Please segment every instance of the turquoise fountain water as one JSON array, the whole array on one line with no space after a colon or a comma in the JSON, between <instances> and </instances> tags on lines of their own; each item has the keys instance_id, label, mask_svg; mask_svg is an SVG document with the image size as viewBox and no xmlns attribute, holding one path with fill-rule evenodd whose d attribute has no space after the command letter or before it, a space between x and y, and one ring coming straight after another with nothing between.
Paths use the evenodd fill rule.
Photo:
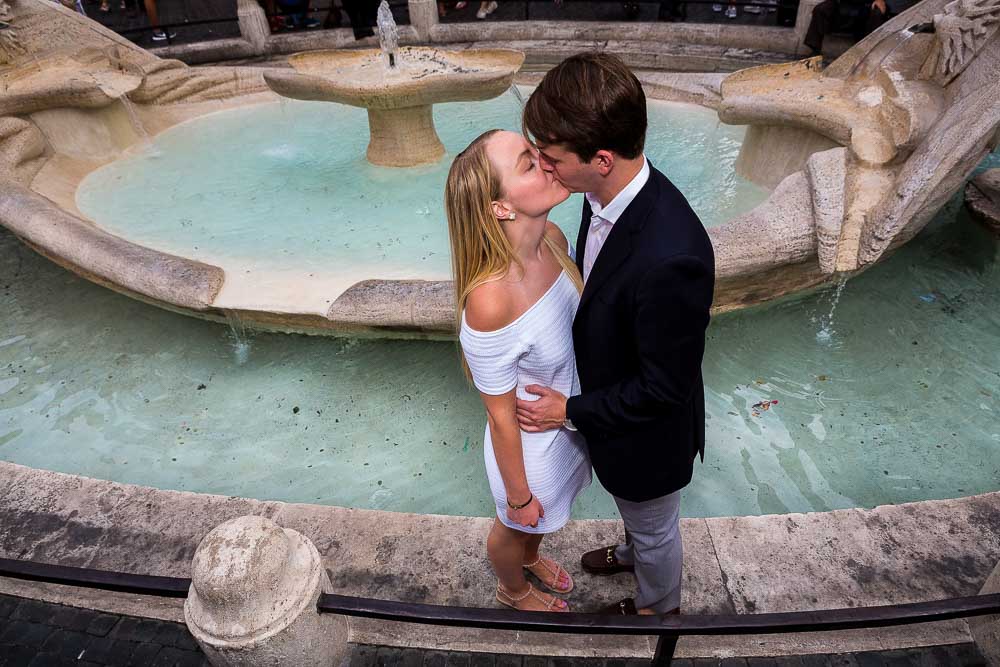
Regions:
<instances>
[{"instance_id":1,"label":"turquoise fountain water","mask_svg":"<svg viewBox=\"0 0 1000 667\"><path fill-rule=\"evenodd\" d=\"M0 353L0 458L31 466L165 488L412 512L481 515L493 512L482 460L483 408L461 375L455 344L408 341L365 341L257 334L248 355L238 360L227 328L147 306L68 274L2 232L0 236L0 306L5 314ZM706 516L820 510L969 495L1000 487L1000 244L964 216L953 201L930 228L888 260L845 284L832 317L835 289L717 318L710 327L704 368L707 387L708 450L683 498L686 516ZM595 482L574 507L576 517L613 517L613 503Z\"/></svg>"},{"instance_id":2,"label":"turquoise fountain water","mask_svg":"<svg viewBox=\"0 0 1000 667\"><path fill-rule=\"evenodd\" d=\"M292 270L305 282L333 274L342 275L341 288L367 278L450 278L450 266L442 194L450 159L480 133L492 127L516 129L521 105L513 91L488 102L440 104L434 106L435 124L449 154L437 165L402 169L377 167L365 160L368 131L366 111L343 105L289 100L217 113L173 128L129 156L91 174L78 189L77 201L80 211L114 233L154 248L224 266L232 282L247 273ZM754 207L767 192L736 176L733 167L743 136L743 128L721 125L714 112L697 106L650 102L650 131L646 148L651 162L669 170L707 226L718 224ZM582 196L576 195L553 212L553 220L573 236L579 223Z\"/></svg>"}]
</instances>

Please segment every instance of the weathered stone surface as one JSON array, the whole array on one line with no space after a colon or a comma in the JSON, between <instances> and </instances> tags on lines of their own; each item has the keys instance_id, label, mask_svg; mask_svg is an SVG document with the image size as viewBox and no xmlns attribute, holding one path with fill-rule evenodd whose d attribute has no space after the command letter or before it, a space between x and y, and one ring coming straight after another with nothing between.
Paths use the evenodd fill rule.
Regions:
<instances>
[{"instance_id":1,"label":"weathered stone surface","mask_svg":"<svg viewBox=\"0 0 1000 667\"><path fill-rule=\"evenodd\" d=\"M326 315L331 321L349 321L376 326L425 329L451 332L455 328L456 311L453 283L449 281L405 281L367 280L352 286L333 303Z\"/></svg>"},{"instance_id":2,"label":"weathered stone surface","mask_svg":"<svg viewBox=\"0 0 1000 667\"><path fill-rule=\"evenodd\" d=\"M713 73L679 73L648 71L641 71L636 73L647 95L652 98L696 104L710 108L716 109L721 101L721 83L726 75Z\"/></svg>"},{"instance_id":3,"label":"weathered stone surface","mask_svg":"<svg viewBox=\"0 0 1000 667\"><path fill-rule=\"evenodd\" d=\"M89 108L105 106L122 97L139 86L142 81L142 77L114 68L107 57L73 59L65 57L53 57L43 61L32 62L0 74L0 87L4 91L0 98L0 116L27 114L43 109L63 107L80 107Z\"/></svg>"},{"instance_id":4,"label":"weathered stone surface","mask_svg":"<svg viewBox=\"0 0 1000 667\"><path fill-rule=\"evenodd\" d=\"M399 63L389 69L380 50L318 51L298 54L289 58L292 70L277 69L264 72L264 79L272 90L285 97L347 104L368 109L370 139L366 154L369 162L382 166L405 167L437 162L446 152L434 128L432 105L443 102L492 99L509 89L515 74L524 62L524 54L510 49L445 51L423 47L403 47L395 55Z\"/></svg>"},{"instance_id":5,"label":"weathered stone surface","mask_svg":"<svg viewBox=\"0 0 1000 667\"><path fill-rule=\"evenodd\" d=\"M844 148L836 148L830 150L816 153L811 156L807 163L806 173L809 178L812 194L813 215L816 222L816 232L818 244L817 252L821 270L828 274L835 272L838 246L845 214L846 183L848 151Z\"/></svg>"},{"instance_id":6,"label":"weathered stone surface","mask_svg":"<svg viewBox=\"0 0 1000 667\"><path fill-rule=\"evenodd\" d=\"M591 41L597 43L613 42L678 44L717 46L792 54L796 53L796 44L793 30L755 26L736 26L719 24L679 23L574 22L539 21L521 22L491 22L485 23L448 23L435 26L431 32L431 40L436 43L472 42L476 41L505 42L516 40L543 40L555 42Z\"/></svg>"},{"instance_id":7,"label":"weathered stone surface","mask_svg":"<svg viewBox=\"0 0 1000 667\"><path fill-rule=\"evenodd\" d=\"M216 267L142 247L107 233L65 212L46 199L15 183L0 181L0 222L46 254L79 267L94 278L117 285L124 285L133 291L151 298L194 310L203 310L211 304L223 281L223 272Z\"/></svg>"},{"instance_id":8,"label":"weathered stone surface","mask_svg":"<svg viewBox=\"0 0 1000 667\"><path fill-rule=\"evenodd\" d=\"M268 52L268 43L271 32L263 6L255 0L237 0L237 13L241 36L251 45L254 55L262 55Z\"/></svg>"},{"instance_id":9,"label":"weathered stone surface","mask_svg":"<svg viewBox=\"0 0 1000 667\"><path fill-rule=\"evenodd\" d=\"M863 67L865 60L879 61L879 58L869 58L881 48L890 50L899 45L894 36L902 34L906 28L922 23L931 22L935 14L940 13L951 0L924 0L915 4L904 12L894 17L858 42L853 47L831 64L825 71L827 76L842 79L846 79Z\"/></svg>"},{"instance_id":10,"label":"weathered stone surface","mask_svg":"<svg viewBox=\"0 0 1000 667\"><path fill-rule=\"evenodd\" d=\"M1000 235L1000 169L992 169L982 173L970 181L965 190L965 201L966 205L975 217Z\"/></svg>"},{"instance_id":11,"label":"weathered stone surface","mask_svg":"<svg viewBox=\"0 0 1000 667\"><path fill-rule=\"evenodd\" d=\"M803 172L796 172L783 180L766 201L751 211L724 225L708 229L716 254L716 274L718 278L729 278L754 274L774 267L797 264L816 255L817 242L812 209L812 201L809 182Z\"/></svg>"},{"instance_id":12,"label":"weathered stone surface","mask_svg":"<svg viewBox=\"0 0 1000 667\"><path fill-rule=\"evenodd\" d=\"M723 571L733 572L738 563L740 571L726 582L738 610L745 613L903 603L977 594L1000 557L1000 506L995 493L963 499L878 507L872 510L844 510L822 513L715 519L707 520ZM821 582L822 594L802 594Z\"/></svg>"},{"instance_id":13,"label":"weathered stone surface","mask_svg":"<svg viewBox=\"0 0 1000 667\"><path fill-rule=\"evenodd\" d=\"M267 518L247 515L224 522L208 533L199 545L192 563L191 588L184 607L187 626L205 653L215 665L273 665L338 664L348 653L346 619L339 616L321 617L316 607L320 593L332 590L316 547L297 531L281 527Z\"/></svg>"},{"instance_id":14,"label":"weathered stone surface","mask_svg":"<svg viewBox=\"0 0 1000 667\"><path fill-rule=\"evenodd\" d=\"M1000 124L1000 79L955 103L942 117L931 134L919 147L901 169L894 186L870 212L861 240L858 257L861 264L873 263L890 247L906 242L925 226L937 211L962 185L967 177L989 151L988 147Z\"/></svg>"},{"instance_id":15,"label":"weathered stone surface","mask_svg":"<svg viewBox=\"0 0 1000 667\"><path fill-rule=\"evenodd\" d=\"M743 152L768 155L803 149L779 134L769 137L764 129L775 125L800 127L822 135L847 148L846 174L841 174L842 159L828 165L837 169L836 180L845 184L842 197L844 216L835 253L828 242L822 248L822 271L852 271L876 261L888 250L903 244L917 234L956 191L982 157L1000 126L996 72L1000 62L1000 41L993 36L1000 19L1000 6L991 0L969 5L926 0L883 25L824 70L818 57L796 63L752 68L729 76L722 82L719 112L722 121L751 125ZM817 229L826 242L837 231L829 220L816 221ZM933 35L906 29L932 20L937 29ZM809 172L814 181L822 181L824 165L815 163ZM800 28L809 3L800 4Z\"/></svg>"},{"instance_id":16,"label":"weathered stone surface","mask_svg":"<svg viewBox=\"0 0 1000 667\"><path fill-rule=\"evenodd\" d=\"M772 190L783 180L790 175L805 169L809 158L815 153L829 150L838 147L838 143L810 129L786 125L755 125L747 127L735 166L737 173L748 180Z\"/></svg>"},{"instance_id":17,"label":"weathered stone surface","mask_svg":"<svg viewBox=\"0 0 1000 667\"><path fill-rule=\"evenodd\" d=\"M150 489L0 464L0 555L105 569L187 577L196 545L219 523L244 514L264 516L311 539L323 557L335 593L464 606L491 606L495 582L483 550L490 519L407 514L271 502ZM814 514L681 520L686 554L682 605L686 613L742 613L882 604L973 594L981 588L1000 556L1000 493L961 499ZM351 619L351 641L406 646L438 646L534 654L649 656L653 645L645 638L590 638L438 629ZM688 638L680 643L677 656L798 654L803 652L865 650L969 641L968 628L962 621L907 629L760 638ZM621 540L622 528L618 521L571 521L564 530L546 538L543 548L566 566L578 584L568 601L582 612L631 593L633 584L629 575L595 579L579 571L580 552ZM0 589L112 610L130 602L119 596L0 581ZM177 605L172 609L152 606L158 616L177 620Z\"/></svg>"},{"instance_id":18,"label":"weathered stone surface","mask_svg":"<svg viewBox=\"0 0 1000 667\"><path fill-rule=\"evenodd\" d=\"M46 159L47 144L44 137L36 125L24 119L13 117L2 117L0 121L0 181L9 180L26 187L42 167Z\"/></svg>"},{"instance_id":19,"label":"weathered stone surface","mask_svg":"<svg viewBox=\"0 0 1000 667\"><path fill-rule=\"evenodd\" d=\"M435 0L409 0L408 7L410 19L410 23L416 32L417 39L421 41L430 41L431 33L434 27L438 25L439 21L439 14L437 5Z\"/></svg>"}]
</instances>

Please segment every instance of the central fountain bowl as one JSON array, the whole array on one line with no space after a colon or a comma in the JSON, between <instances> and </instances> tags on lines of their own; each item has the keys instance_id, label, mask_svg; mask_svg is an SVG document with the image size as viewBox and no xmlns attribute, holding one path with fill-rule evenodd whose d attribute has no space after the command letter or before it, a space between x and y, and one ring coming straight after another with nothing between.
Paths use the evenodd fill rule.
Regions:
<instances>
[{"instance_id":1,"label":"central fountain bowl","mask_svg":"<svg viewBox=\"0 0 1000 667\"><path fill-rule=\"evenodd\" d=\"M340 51L330 50L297 54L288 59L294 71L274 71L265 73L264 78L271 89L282 96L302 100L335 102L366 108L369 116L370 141L367 151L368 160L376 165L402 167L437 162L445 152L433 124L432 104L445 102L486 100L496 97L509 89L524 60L523 52L503 49L448 51L433 48L403 47L397 52L394 67L390 67L386 56L381 50Z\"/></svg>"}]
</instances>

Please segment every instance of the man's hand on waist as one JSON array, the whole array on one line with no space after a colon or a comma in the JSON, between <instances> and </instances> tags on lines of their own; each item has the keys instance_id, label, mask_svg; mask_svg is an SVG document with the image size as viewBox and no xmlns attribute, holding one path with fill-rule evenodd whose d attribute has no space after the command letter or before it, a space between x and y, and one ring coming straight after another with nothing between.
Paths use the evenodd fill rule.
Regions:
<instances>
[{"instance_id":1,"label":"man's hand on waist","mask_svg":"<svg viewBox=\"0 0 1000 667\"><path fill-rule=\"evenodd\" d=\"M543 432L563 427L566 420L566 406L567 398L559 392L548 387L537 385L529 385L524 388L527 393L538 396L540 398L532 401L517 399L516 404L517 419L522 430L526 432Z\"/></svg>"}]
</instances>

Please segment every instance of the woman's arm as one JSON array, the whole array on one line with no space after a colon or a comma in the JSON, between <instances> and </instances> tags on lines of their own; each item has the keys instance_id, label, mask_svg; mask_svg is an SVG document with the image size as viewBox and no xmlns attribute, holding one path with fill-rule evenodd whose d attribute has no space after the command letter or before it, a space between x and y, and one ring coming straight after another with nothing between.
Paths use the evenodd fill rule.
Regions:
<instances>
[{"instance_id":1,"label":"woman's arm","mask_svg":"<svg viewBox=\"0 0 1000 667\"><path fill-rule=\"evenodd\" d=\"M520 429L515 415L518 350L508 341L473 346L469 350L463 345L463 352L475 379L478 367L479 378L476 383L485 406L494 452L507 495L507 515L510 520L520 525L535 527L544 512L539 501L531 493L525 474ZM488 332L497 331L511 322L515 315L515 308L506 287L498 282L488 282L474 289L466 302L465 320L474 330ZM519 505L529 503L516 511L510 508L510 504ZM486 393L494 388L496 393Z\"/></svg>"},{"instance_id":2,"label":"woman's arm","mask_svg":"<svg viewBox=\"0 0 1000 667\"><path fill-rule=\"evenodd\" d=\"M515 389L501 395L480 394L487 411L487 416L495 457L506 490L508 504L507 515L513 522L526 526L536 527L539 517L544 516L544 510L529 488L524 467L521 434L515 414ZM520 505L528 503L524 508L516 510L510 509L510 504Z\"/></svg>"}]
</instances>

